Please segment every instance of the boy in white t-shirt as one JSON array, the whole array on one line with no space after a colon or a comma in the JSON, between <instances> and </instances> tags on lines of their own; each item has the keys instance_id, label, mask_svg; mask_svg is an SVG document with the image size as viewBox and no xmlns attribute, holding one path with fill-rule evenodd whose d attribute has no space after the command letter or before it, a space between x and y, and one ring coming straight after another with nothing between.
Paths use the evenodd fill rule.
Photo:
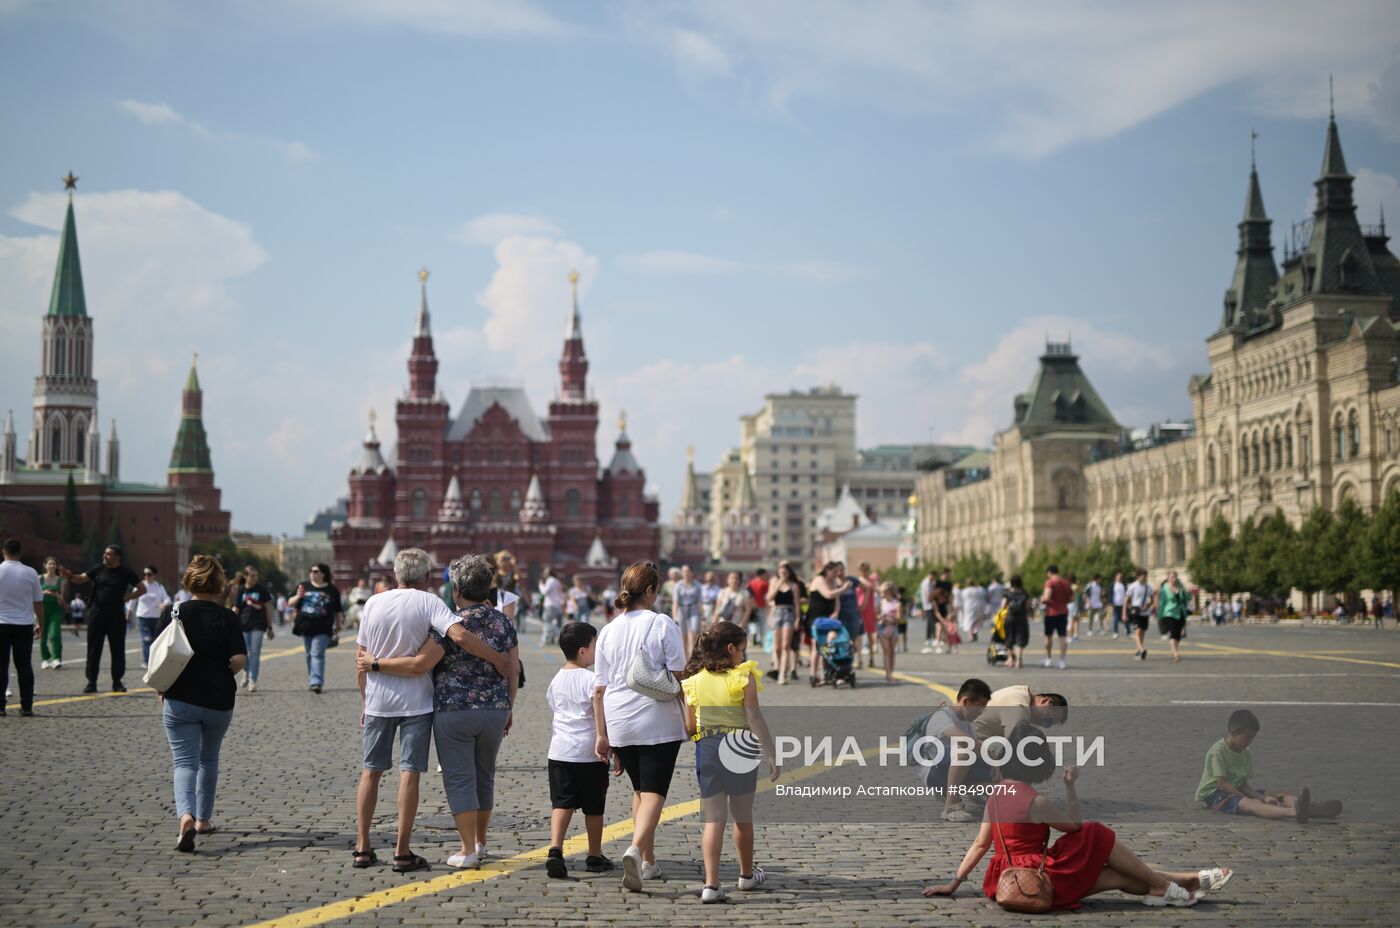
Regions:
<instances>
[{"instance_id":1,"label":"boy in white t-shirt","mask_svg":"<svg viewBox=\"0 0 1400 928\"><path fill-rule=\"evenodd\" d=\"M546 700L552 714L552 735L548 752L548 772L552 805L551 842L546 862L548 877L562 879L568 875L562 847L575 810L583 809L588 847L585 863L587 871L596 873L614 870L615 864L602 854L601 846L608 777L608 764L599 760L595 752L596 724L593 699L595 690L594 665L597 628L586 622L570 622L559 631L558 642L566 661L547 689Z\"/></svg>"}]
</instances>

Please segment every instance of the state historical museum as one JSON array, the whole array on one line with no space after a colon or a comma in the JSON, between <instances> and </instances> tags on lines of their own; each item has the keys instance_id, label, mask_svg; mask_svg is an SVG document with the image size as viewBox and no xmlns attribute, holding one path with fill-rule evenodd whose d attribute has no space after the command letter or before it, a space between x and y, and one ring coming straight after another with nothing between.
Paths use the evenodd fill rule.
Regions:
<instances>
[{"instance_id":1,"label":"state historical museum","mask_svg":"<svg viewBox=\"0 0 1400 928\"><path fill-rule=\"evenodd\" d=\"M521 574L536 579L545 567L602 581L630 562L657 559L659 552L658 502L645 496L645 474L632 453L625 427L620 428L610 463L600 470L596 447L598 406L587 390L588 361L584 350L577 294L577 274L570 275L574 295L565 328L558 394L541 420L521 387L473 386L455 416L435 383L439 364L434 352L424 270L420 275L420 307L408 365L409 388L396 405L397 440L392 468L381 452L372 415L360 458L349 474L348 520L332 528L335 577L345 582L391 569L393 555L404 546L423 547L440 566L465 553L509 550L516 557Z\"/></svg>"}]
</instances>

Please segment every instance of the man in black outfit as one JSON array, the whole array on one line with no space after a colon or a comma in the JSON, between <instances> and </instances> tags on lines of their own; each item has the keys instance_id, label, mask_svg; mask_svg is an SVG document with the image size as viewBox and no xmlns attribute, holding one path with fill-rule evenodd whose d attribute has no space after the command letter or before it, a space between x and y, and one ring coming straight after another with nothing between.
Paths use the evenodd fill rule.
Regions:
<instances>
[{"instance_id":1,"label":"man in black outfit","mask_svg":"<svg viewBox=\"0 0 1400 928\"><path fill-rule=\"evenodd\" d=\"M73 583L91 582L94 586L91 602L88 607L88 627L86 673L88 681L83 693L96 693L104 638L108 643L111 656L112 692L126 692L122 680L125 670L126 603L146 593L145 584L133 570L122 563L122 548L112 545L104 549L101 564L80 574L73 574L66 569L60 572Z\"/></svg>"}]
</instances>

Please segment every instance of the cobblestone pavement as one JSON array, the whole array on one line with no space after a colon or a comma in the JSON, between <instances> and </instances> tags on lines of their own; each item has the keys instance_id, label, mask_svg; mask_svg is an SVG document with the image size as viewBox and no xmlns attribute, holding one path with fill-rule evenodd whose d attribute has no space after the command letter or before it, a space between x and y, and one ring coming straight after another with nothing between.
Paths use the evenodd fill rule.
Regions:
<instances>
[{"instance_id":1,"label":"cobblestone pavement","mask_svg":"<svg viewBox=\"0 0 1400 928\"><path fill-rule=\"evenodd\" d=\"M434 862L433 871L400 877L384 866L360 872L349 868L360 748L351 646L330 651L327 693L307 693L299 642L287 635L267 644L259 693L241 696L224 748L216 814L221 833L200 841L197 855L176 854L168 746L151 693L81 697L81 669L39 670L38 718L0 718L4 787L0 797L0 926L305 925L346 922L362 925L532 924L1020 925L1027 919L1002 912L978 893L981 867L955 899L923 900L918 890L954 871L976 826L843 824L838 811L820 825L760 825L758 847L772 889L732 896L729 906L700 907L699 831L693 765L684 751L657 844L665 875L640 896L623 893L616 873L548 881L542 867L549 811L544 763L549 721L542 694L559 659L526 637L525 660L530 679L500 759L491 851L499 857L481 871L456 872L440 863L455 843L436 774L425 775L417 848ZM887 687L867 674L854 692L769 686L764 705L932 705L945 698L935 690L974 675L1064 692L1074 705L1149 706L1218 700L1222 723L1230 702L1400 703L1400 635L1391 628L1192 627L1182 663L1172 664L1157 641L1145 665L1130 661L1131 645L1099 637L1076 644L1067 671L990 669L971 647L957 656L901 655L901 684ZM1186 869L1225 863L1238 873L1221 897L1184 910L1146 909L1127 897L1109 893L1054 919L1072 924L1215 925L1393 925L1400 922L1400 882L1394 879L1397 827L1343 818L1339 824L1311 826L1217 817L1190 807L1191 783L1143 783L1143 790L1183 795L1178 824L1119 826L1119 838L1152 863ZM616 859L626 847L629 792L621 782L610 795L608 852ZM378 847L392 846L392 785L382 793ZM731 886L737 871L727 845L724 881Z\"/></svg>"}]
</instances>

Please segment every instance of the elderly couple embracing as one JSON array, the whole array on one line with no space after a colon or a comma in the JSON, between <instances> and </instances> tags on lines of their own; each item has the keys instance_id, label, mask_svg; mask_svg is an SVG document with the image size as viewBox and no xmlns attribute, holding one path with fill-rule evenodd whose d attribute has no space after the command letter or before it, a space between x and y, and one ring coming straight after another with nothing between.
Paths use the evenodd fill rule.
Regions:
<instances>
[{"instance_id":1,"label":"elderly couple embracing","mask_svg":"<svg viewBox=\"0 0 1400 928\"><path fill-rule=\"evenodd\" d=\"M359 631L358 680L362 697L363 765L357 796L357 835L352 865L362 870L379 862L369 838L382 773L391 768L395 731L400 743L397 838L393 861L395 873L429 869L428 861L411 851L410 843L419 797L419 778L427 770L429 742L435 739L444 788L462 844L445 862L456 868L478 868L486 852L486 834L493 805L496 758L503 737L509 733L519 674L517 635L512 621L495 607L494 566L486 556L465 556L450 563L449 576L457 610L455 614L430 588L431 559L425 551L413 547L399 552L393 565L398 588L377 593L365 603Z\"/></svg>"}]
</instances>

